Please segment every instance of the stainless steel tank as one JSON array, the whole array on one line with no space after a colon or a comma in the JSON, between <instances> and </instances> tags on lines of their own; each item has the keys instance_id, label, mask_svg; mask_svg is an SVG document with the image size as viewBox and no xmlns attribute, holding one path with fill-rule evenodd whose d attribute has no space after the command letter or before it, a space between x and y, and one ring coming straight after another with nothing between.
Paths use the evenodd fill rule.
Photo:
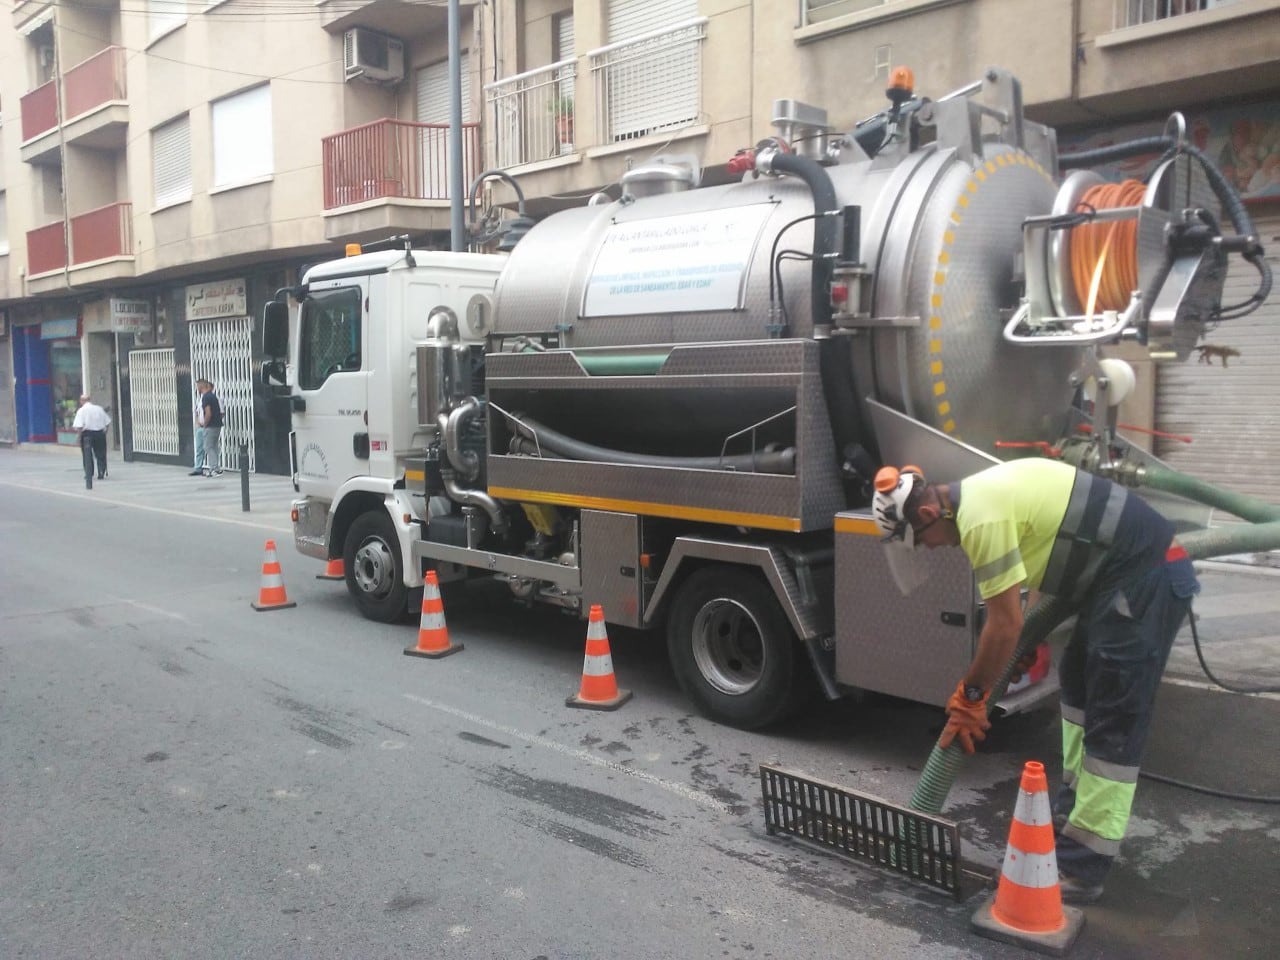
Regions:
<instances>
[{"instance_id":1,"label":"stainless steel tank","mask_svg":"<svg viewBox=\"0 0 1280 960\"><path fill-rule=\"evenodd\" d=\"M861 208L860 260L870 273L867 318L835 334L856 398L873 398L988 453L997 441L1042 439L1060 435L1072 393L1069 376L1081 361L1078 348L1020 350L1001 339L1002 325L1019 301L1023 219L1050 211L1057 190L1050 174L1030 154L1003 143L991 143L974 152L931 146L898 158L863 159L826 168L840 205ZM813 337L809 262L798 258L812 251L814 202L807 186L796 177L747 177L735 184L649 196L558 213L537 224L515 248L496 288L495 333L507 336L558 331L569 349ZM771 307L770 263L783 252Z\"/></svg>"}]
</instances>

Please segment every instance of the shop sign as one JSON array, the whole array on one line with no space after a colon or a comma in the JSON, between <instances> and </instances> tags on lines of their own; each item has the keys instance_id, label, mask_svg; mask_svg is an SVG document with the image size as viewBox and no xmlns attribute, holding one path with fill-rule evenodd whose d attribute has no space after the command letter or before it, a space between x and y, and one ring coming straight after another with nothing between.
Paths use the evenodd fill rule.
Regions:
<instances>
[{"instance_id":1,"label":"shop sign","mask_svg":"<svg viewBox=\"0 0 1280 960\"><path fill-rule=\"evenodd\" d=\"M40 340L48 340L75 338L79 336L78 318L72 317L43 321L40 325Z\"/></svg>"},{"instance_id":2,"label":"shop sign","mask_svg":"<svg viewBox=\"0 0 1280 960\"><path fill-rule=\"evenodd\" d=\"M191 285L186 287L186 311L188 320L195 320L225 317L243 316L247 314L246 282L242 279Z\"/></svg>"},{"instance_id":3,"label":"shop sign","mask_svg":"<svg viewBox=\"0 0 1280 960\"><path fill-rule=\"evenodd\" d=\"M112 298L110 302L111 328L113 332L138 335L147 333L150 328L150 307L147 301L124 300Z\"/></svg>"}]
</instances>

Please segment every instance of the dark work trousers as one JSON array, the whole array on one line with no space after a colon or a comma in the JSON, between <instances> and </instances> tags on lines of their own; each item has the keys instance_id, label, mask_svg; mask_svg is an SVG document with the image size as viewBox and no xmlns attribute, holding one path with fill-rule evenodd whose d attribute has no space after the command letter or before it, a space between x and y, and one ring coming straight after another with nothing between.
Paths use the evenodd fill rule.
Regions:
<instances>
[{"instance_id":1,"label":"dark work trousers","mask_svg":"<svg viewBox=\"0 0 1280 960\"><path fill-rule=\"evenodd\" d=\"M107 474L107 457L106 430L92 430L84 429L81 434L81 442L85 476L87 480L93 475L95 458L97 465L97 475L100 480Z\"/></svg>"},{"instance_id":2,"label":"dark work trousers","mask_svg":"<svg viewBox=\"0 0 1280 960\"><path fill-rule=\"evenodd\" d=\"M1159 683L1174 639L1190 608L1191 598L1199 589L1191 561L1184 557L1151 565L1100 594L1086 596L1060 665L1063 742L1063 782L1053 805L1059 870L1089 886L1102 884L1125 836L1140 764L1145 749Z\"/></svg>"}]
</instances>

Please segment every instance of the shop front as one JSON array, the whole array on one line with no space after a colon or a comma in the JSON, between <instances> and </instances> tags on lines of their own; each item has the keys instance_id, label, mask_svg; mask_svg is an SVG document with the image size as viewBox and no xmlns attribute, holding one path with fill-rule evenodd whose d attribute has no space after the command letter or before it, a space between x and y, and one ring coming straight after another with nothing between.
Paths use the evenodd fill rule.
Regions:
<instances>
[{"instance_id":1,"label":"shop front","mask_svg":"<svg viewBox=\"0 0 1280 960\"><path fill-rule=\"evenodd\" d=\"M79 316L67 316L15 327L13 333L15 407L18 442L76 444L76 435L72 426L80 395L84 392L83 369Z\"/></svg>"}]
</instances>

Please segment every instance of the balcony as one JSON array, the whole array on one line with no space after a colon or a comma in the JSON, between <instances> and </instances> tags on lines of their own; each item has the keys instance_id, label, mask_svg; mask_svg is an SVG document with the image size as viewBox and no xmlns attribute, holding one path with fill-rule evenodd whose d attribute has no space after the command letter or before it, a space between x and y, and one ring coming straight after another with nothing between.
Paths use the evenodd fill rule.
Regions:
<instances>
[{"instance_id":1,"label":"balcony","mask_svg":"<svg viewBox=\"0 0 1280 960\"><path fill-rule=\"evenodd\" d=\"M496 119L495 142L498 167L509 168L574 153L574 100L575 65L573 60L567 60L526 72L485 86L486 101Z\"/></svg>"},{"instance_id":2,"label":"balcony","mask_svg":"<svg viewBox=\"0 0 1280 960\"><path fill-rule=\"evenodd\" d=\"M1131 27L1227 6L1238 0L1115 0L1115 28Z\"/></svg>"},{"instance_id":3,"label":"balcony","mask_svg":"<svg viewBox=\"0 0 1280 960\"><path fill-rule=\"evenodd\" d=\"M20 99L22 141L25 145L48 132L56 130L59 120L57 94L55 80L51 80L26 93Z\"/></svg>"},{"instance_id":4,"label":"balcony","mask_svg":"<svg viewBox=\"0 0 1280 960\"><path fill-rule=\"evenodd\" d=\"M593 80L596 106L596 133L601 146L672 132L702 121L702 44L706 37L707 17L677 23L672 27L591 51L587 55ZM654 76L663 78L661 83L653 83Z\"/></svg>"},{"instance_id":5,"label":"balcony","mask_svg":"<svg viewBox=\"0 0 1280 960\"><path fill-rule=\"evenodd\" d=\"M126 143L128 112L125 72L126 57L124 47L110 46L68 70L63 79L66 138L68 142L99 149L122 149Z\"/></svg>"},{"instance_id":6,"label":"balcony","mask_svg":"<svg viewBox=\"0 0 1280 960\"><path fill-rule=\"evenodd\" d=\"M70 218L71 257L69 262L65 230L62 221L27 232L29 283L31 293L45 293L65 288L68 282L77 285L91 285L134 275L131 202L116 202ZM64 280L61 270L70 266L70 276Z\"/></svg>"},{"instance_id":7,"label":"balcony","mask_svg":"<svg viewBox=\"0 0 1280 960\"><path fill-rule=\"evenodd\" d=\"M449 221L449 125L381 119L322 139L323 184L326 233L329 239L350 239L367 232L400 229L411 231L447 229ZM479 123L465 123L462 130L463 182L464 189L482 169Z\"/></svg>"}]
</instances>

